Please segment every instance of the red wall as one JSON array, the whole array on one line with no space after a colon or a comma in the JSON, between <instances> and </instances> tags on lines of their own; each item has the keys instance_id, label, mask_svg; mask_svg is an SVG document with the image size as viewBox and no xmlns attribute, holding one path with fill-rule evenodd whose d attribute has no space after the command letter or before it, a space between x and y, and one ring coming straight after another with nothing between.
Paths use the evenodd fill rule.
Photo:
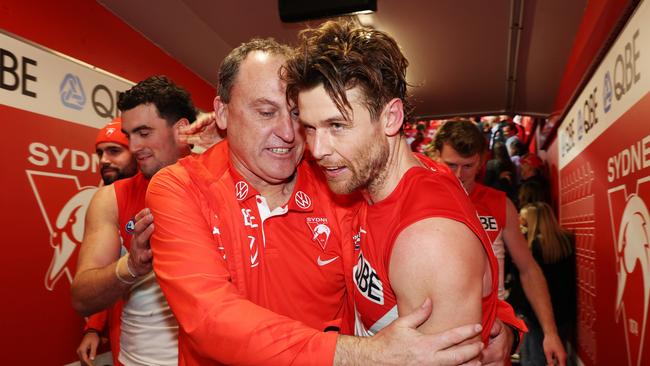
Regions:
<instances>
[{"instance_id":1,"label":"red wall","mask_svg":"<svg viewBox=\"0 0 650 366\"><path fill-rule=\"evenodd\" d=\"M70 306L70 283L64 276L51 289L43 282L49 263L57 253L54 237L46 224L52 226L66 204L71 203L89 189L96 187L100 179L96 169L75 167L75 158L87 158L94 153L93 143L96 132L94 128L7 106L8 102L0 99L0 122L5 138L0 156L0 175L3 180L0 201L3 236L3 251L0 257L0 280L3 297L0 307L2 364L62 365L78 360L75 351L81 336L83 320ZM215 89L162 51L93 0L46 1L42 0L3 0L0 4L0 28L34 43L54 50L135 82L155 74L165 74L189 91L198 107L210 111ZM74 275L76 252L65 264ZM78 249L79 239L77 234L74 246ZM38 155L31 149L40 146ZM72 215L70 219L82 220Z\"/></svg>"}]
</instances>

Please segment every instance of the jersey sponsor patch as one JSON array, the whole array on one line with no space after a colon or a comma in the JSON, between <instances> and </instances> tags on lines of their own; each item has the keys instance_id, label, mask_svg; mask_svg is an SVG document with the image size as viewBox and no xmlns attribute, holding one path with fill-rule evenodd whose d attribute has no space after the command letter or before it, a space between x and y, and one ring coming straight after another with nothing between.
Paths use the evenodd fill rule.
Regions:
<instances>
[{"instance_id":1,"label":"jersey sponsor patch","mask_svg":"<svg viewBox=\"0 0 650 366\"><path fill-rule=\"evenodd\" d=\"M236 197L239 201L243 200L248 196L249 188L247 183L243 181L238 181L235 186L236 190Z\"/></svg>"},{"instance_id":2,"label":"jersey sponsor patch","mask_svg":"<svg viewBox=\"0 0 650 366\"><path fill-rule=\"evenodd\" d=\"M294 199L295 199L296 204L302 209L308 209L311 205L311 198L305 193L301 191L298 191L295 195Z\"/></svg>"},{"instance_id":3,"label":"jersey sponsor patch","mask_svg":"<svg viewBox=\"0 0 650 366\"><path fill-rule=\"evenodd\" d=\"M132 218L126 223L125 227L125 231L129 234L133 234L135 229L135 220L136 219Z\"/></svg>"},{"instance_id":4,"label":"jersey sponsor patch","mask_svg":"<svg viewBox=\"0 0 650 366\"><path fill-rule=\"evenodd\" d=\"M353 267L354 275L354 281L357 288L360 293L369 300L377 304L382 305L384 304L383 284L378 276L376 271L360 252L357 264Z\"/></svg>"},{"instance_id":5,"label":"jersey sponsor patch","mask_svg":"<svg viewBox=\"0 0 650 366\"><path fill-rule=\"evenodd\" d=\"M312 241L313 241L319 244L320 248L324 251L326 247L328 241L331 234L331 230L328 225L328 221L327 218L317 217L315 218L311 217L306 218L306 222L312 233Z\"/></svg>"},{"instance_id":6,"label":"jersey sponsor patch","mask_svg":"<svg viewBox=\"0 0 650 366\"><path fill-rule=\"evenodd\" d=\"M496 218L492 216L479 216L480 221L485 231L498 231L499 229Z\"/></svg>"}]
</instances>

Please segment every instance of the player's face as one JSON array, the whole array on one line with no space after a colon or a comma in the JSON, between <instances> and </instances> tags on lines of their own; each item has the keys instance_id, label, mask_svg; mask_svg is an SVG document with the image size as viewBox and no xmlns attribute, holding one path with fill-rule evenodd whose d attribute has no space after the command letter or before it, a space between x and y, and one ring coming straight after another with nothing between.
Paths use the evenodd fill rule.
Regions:
<instances>
[{"instance_id":1,"label":"player's face","mask_svg":"<svg viewBox=\"0 0 650 366\"><path fill-rule=\"evenodd\" d=\"M112 184L114 181L135 175L137 171L137 167L135 159L131 153L125 146L111 142L103 142L96 145L96 152L100 160L100 171L104 184L107 185Z\"/></svg>"},{"instance_id":2,"label":"player's face","mask_svg":"<svg viewBox=\"0 0 650 366\"><path fill-rule=\"evenodd\" d=\"M217 118L226 122L227 133L233 164L240 174L253 183L258 182L262 184L280 184L292 178L304 152L304 137L301 133L297 119L287 102L286 93L286 85L279 79L279 71L286 59L282 56L256 51L249 54L241 64L231 91L230 101L223 105L218 97L215 101L215 109L218 114Z\"/></svg>"},{"instance_id":3,"label":"player's face","mask_svg":"<svg viewBox=\"0 0 650 366\"><path fill-rule=\"evenodd\" d=\"M310 90L299 92L298 103L300 114L300 120L304 127L307 141L310 151L325 174L329 187L336 193L345 194L350 193L358 189L365 189L381 185L385 176L386 168L389 152L388 141L379 122L373 121L368 110L361 102L362 91L357 87L347 91L347 98L352 108L349 114L352 120L346 120L325 90L322 85Z\"/></svg>"},{"instance_id":4,"label":"player's face","mask_svg":"<svg viewBox=\"0 0 650 366\"><path fill-rule=\"evenodd\" d=\"M439 159L447 165L461 182L468 193L471 193L474 187L476 177L481 166L481 158L479 154L476 154L469 157L463 157L452 147L448 144L444 143L439 155Z\"/></svg>"},{"instance_id":5,"label":"player's face","mask_svg":"<svg viewBox=\"0 0 650 366\"><path fill-rule=\"evenodd\" d=\"M129 138L129 147L135 158L140 169L145 177L150 178L159 170L168 165L175 163L179 159L181 147L177 142L176 137L176 125L170 126L167 121L158 115L156 106L151 103L139 105L129 110L123 111L122 116L122 127L123 131Z\"/></svg>"}]
</instances>

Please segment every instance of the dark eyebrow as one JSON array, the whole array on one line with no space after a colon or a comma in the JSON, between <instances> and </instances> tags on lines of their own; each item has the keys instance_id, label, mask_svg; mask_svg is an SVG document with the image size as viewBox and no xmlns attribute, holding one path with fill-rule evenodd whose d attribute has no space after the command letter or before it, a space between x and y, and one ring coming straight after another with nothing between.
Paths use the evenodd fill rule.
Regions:
<instances>
[{"instance_id":1,"label":"dark eyebrow","mask_svg":"<svg viewBox=\"0 0 650 366\"><path fill-rule=\"evenodd\" d=\"M152 128L146 125L141 125L133 129L132 133L135 133L144 130L151 130Z\"/></svg>"},{"instance_id":2,"label":"dark eyebrow","mask_svg":"<svg viewBox=\"0 0 650 366\"><path fill-rule=\"evenodd\" d=\"M280 105L274 101L271 100L267 98L259 98L257 99L256 99L250 103L252 106L256 106L266 104L268 104L278 108L280 107Z\"/></svg>"}]
</instances>

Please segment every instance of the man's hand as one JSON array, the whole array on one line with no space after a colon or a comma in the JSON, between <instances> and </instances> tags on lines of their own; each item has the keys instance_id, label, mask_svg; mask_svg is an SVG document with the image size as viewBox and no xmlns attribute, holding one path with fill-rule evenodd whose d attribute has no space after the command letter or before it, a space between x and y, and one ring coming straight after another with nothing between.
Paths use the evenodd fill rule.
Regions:
<instances>
[{"instance_id":1,"label":"man's hand","mask_svg":"<svg viewBox=\"0 0 650 366\"><path fill-rule=\"evenodd\" d=\"M425 335L417 331L417 327L429 318L432 308L432 301L428 298L422 306L406 316L402 316L371 338L361 338L359 346L364 347L361 355L348 354L348 359L342 358L338 347L334 363L357 363L363 359L362 363L385 365L479 365L478 357L483 346L480 341L467 344L458 344L480 334L481 328L480 324L466 325L433 335Z\"/></svg>"},{"instance_id":2,"label":"man's hand","mask_svg":"<svg viewBox=\"0 0 650 366\"><path fill-rule=\"evenodd\" d=\"M566 361L567 355L562 343L562 342L557 333L552 334L545 334L543 342L543 347L546 359L549 365L553 365L566 366Z\"/></svg>"},{"instance_id":3,"label":"man's hand","mask_svg":"<svg viewBox=\"0 0 650 366\"><path fill-rule=\"evenodd\" d=\"M500 320L497 317L491 329L489 342L487 347L482 351L481 356L482 364L494 366L499 365L503 365L510 354L512 344L514 337L513 330Z\"/></svg>"},{"instance_id":4,"label":"man's hand","mask_svg":"<svg viewBox=\"0 0 650 366\"><path fill-rule=\"evenodd\" d=\"M148 208L145 208L139 212L135 217L136 223L129 253L128 263L129 272L137 277L147 274L152 271L152 260L153 256L149 244L149 240L154 230L153 217Z\"/></svg>"},{"instance_id":5,"label":"man's hand","mask_svg":"<svg viewBox=\"0 0 650 366\"><path fill-rule=\"evenodd\" d=\"M92 366L95 358L97 350L100 340L98 333L94 331L89 331L83 337L77 350L77 354L82 365L88 365Z\"/></svg>"},{"instance_id":6,"label":"man's hand","mask_svg":"<svg viewBox=\"0 0 650 366\"><path fill-rule=\"evenodd\" d=\"M210 113L205 113L198 116L196 121L188 125L179 127L179 141L191 144L202 149L207 149L218 142L222 140L221 136L218 129L214 112Z\"/></svg>"}]
</instances>

